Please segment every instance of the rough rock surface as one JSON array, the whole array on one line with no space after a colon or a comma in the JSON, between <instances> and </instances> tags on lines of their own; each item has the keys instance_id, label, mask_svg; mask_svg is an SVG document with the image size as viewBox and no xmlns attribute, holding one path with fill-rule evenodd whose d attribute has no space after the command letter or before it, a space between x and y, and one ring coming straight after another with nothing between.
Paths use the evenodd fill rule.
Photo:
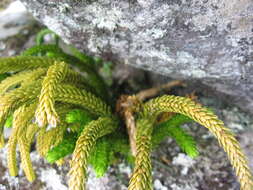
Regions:
<instances>
[{"instance_id":1,"label":"rough rock surface","mask_svg":"<svg viewBox=\"0 0 253 190\"><path fill-rule=\"evenodd\" d=\"M215 138L202 127L196 124L184 126L196 137L201 155L195 161L185 156L179 149L175 142L170 139L166 140L152 155L153 165L154 190L239 190L239 187L225 153L220 148ZM59 168L54 165L50 165L37 155L35 151L30 152L32 160L37 176L35 183L28 183L21 168L17 177L10 177L6 165L7 149L5 148L0 150L0 190L67 190L66 180L67 181L66 175L69 169L67 164ZM253 118L248 114L244 113L236 107L230 106L225 106L223 102L216 98L200 98L200 102L212 108L226 124L230 128L234 130L245 152L249 158L251 169L253 169L253 131ZM41 28L29 18L25 22L21 22L22 17L14 17L18 20L13 19L11 23L21 23L19 26L23 25L22 30L14 24L7 25L13 27L16 31L14 36L10 36L5 39L0 39L0 56L10 56L19 54L24 49L34 45L34 34ZM89 176L88 185L89 189L110 190L126 190L131 171L130 166L124 164L115 164L103 178L96 178L93 172L89 169ZM147 73L133 68L119 63L113 72L115 81L122 87L128 86L124 88L126 93L130 93L129 89L139 90L151 86L147 82L152 83L161 80L160 76L153 74L147 77ZM5 27L0 28L0 34L9 34ZM9 15L0 18L7 21L10 16ZM181 88L177 90L177 94L183 93ZM146 82L144 78L148 78ZM164 82L168 80L166 77ZM201 96L201 94L196 95Z\"/></svg>"},{"instance_id":2,"label":"rough rock surface","mask_svg":"<svg viewBox=\"0 0 253 190\"><path fill-rule=\"evenodd\" d=\"M174 78L179 78L193 81L195 79L205 85L225 94L231 95L233 102L237 103L244 109L253 112L253 14L253 0L206 0L202 1L196 0L131 0L127 1L123 0L114 1L110 0L60 0L41 1L35 0L21 0L36 17L47 26L61 36L65 42L71 43L88 53L98 55L109 60L128 64L156 72Z\"/></svg>"}]
</instances>

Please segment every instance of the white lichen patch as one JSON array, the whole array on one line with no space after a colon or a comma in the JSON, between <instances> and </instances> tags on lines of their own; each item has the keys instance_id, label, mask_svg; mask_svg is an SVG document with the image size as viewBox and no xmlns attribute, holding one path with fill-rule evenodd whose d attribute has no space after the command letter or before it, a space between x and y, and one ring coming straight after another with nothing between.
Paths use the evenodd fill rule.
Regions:
<instances>
[{"instance_id":1,"label":"white lichen patch","mask_svg":"<svg viewBox=\"0 0 253 190\"><path fill-rule=\"evenodd\" d=\"M206 10L205 13L197 14L191 18L191 20L195 26L195 30L204 31L208 26L213 27L211 26L216 26L219 32L230 31L229 25L233 30L232 35L237 36L244 37L248 37L248 35L251 31L252 25L253 13L251 5L252 5L252 0L222 0L224 1L211 0L207 1L204 5L197 0L193 0L192 6L195 7L195 11L197 12L199 6L199 13L202 10Z\"/></svg>"},{"instance_id":2,"label":"white lichen patch","mask_svg":"<svg viewBox=\"0 0 253 190\"><path fill-rule=\"evenodd\" d=\"M57 173L55 169L44 169L46 170L41 170L41 181L44 182L46 186L45 190L47 189L58 190L66 190L68 189L67 186L63 185L62 182L61 176L58 174Z\"/></svg>"},{"instance_id":3,"label":"white lichen patch","mask_svg":"<svg viewBox=\"0 0 253 190\"><path fill-rule=\"evenodd\" d=\"M141 6L146 8L151 6L152 4L152 2L153 4L155 0L137 0L138 4L141 5Z\"/></svg>"},{"instance_id":4,"label":"white lichen patch","mask_svg":"<svg viewBox=\"0 0 253 190\"><path fill-rule=\"evenodd\" d=\"M199 63L203 60L194 57L194 56L189 53L184 51L179 51L181 52L177 52L177 57L176 62L181 68L180 72L185 76L195 78L204 78L208 75L207 74L201 67L204 66ZM192 72L189 72L190 71Z\"/></svg>"},{"instance_id":5,"label":"white lichen patch","mask_svg":"<svg viewBox=\"0 0 253 190\"><path fill-rule=\"evenodd\" d=\"M177 54L177 62L181 64L187 64L191 63L193 64L198 62L199 61L190 54L190 53L183 51L179 52Z\"/></svg>"},{"instance_id":6,"label":"white lichen patch","mask_svg":"<svg viewBox=\"0 0 253 190\"><path fill-rule=\"evenodd\" d=\"M86 11L90 12L90 14L92 14L96 13L95 18L93 18L91 17L92 20L90 20L97 28L102 29L106 29L110 31L114 31L112 30L116 29L117 25L120 21L123 15L121 11L117 8L115 7L110 10L106 10L102 8L98 5L99 6L88 6L86 9Z\"/></svg>"},{"instance_id":7,"label":"white lichen patch","mask_svg":"<svg viewBox=\"0 0 253 190\"><path fill-rule=\"evenodd\" d=\"M245 115L245 113L241 112L242 111L237 108L236 107L231 109L226 109L222 110L221 114L224 119L223 119L227 127L228 127L234 131L232 132L236 132L237 133L245 130L246 129L253 129L253 122L250 118L250 117ZM245 122L242 122L243 121Z\"/></svg>"},{"instance_id":8,"label":"white lichen patch","mask_svg":"<svg viewBox=\"0 0 253 190\"><path fill-rule=\"evenodd\" d=\"M178 156L173 158L172 164L177 165L183 166L183 168L181 172L182 175L187 175L189 168L193 167L196 162L196 161L191 158L185 154L181 153L179 153Z\"/></svg>"},{"instance_id":9,"label":"white lichen patch","mask_svg":"<svg viewBox=\"0 0 253 190\"><path fill-rule=\"evenodd\" d=\"M88 174L87 189L90 190L98 189L101 190L114 190L118 189L119 186L120 188L120 190L127 190L127 189L124 185L119 183L115 178L115 176L112 176L107 173L102 177L98 178L96 176L92 168L89 167L88 170ZM115 188L116 187L118 188Z\"/></svg>"},{"instance_id":10,"label":"white lichen patch","mask_svg":"<svg viewBox=\"0 0 253 190\"><path fill-rule=\"evenodd\" d=\"M170 56L168 51L165 50L151 49L149 51L145 52L142 53L146 53L142 56L153 58L158 58L164 61L166 61L172 63L172 64L175 63L175 60Z\"/></svg>"},{"instance_id":11,"label":"white lichen patch","mask_svg":"<svg viewBox=\"0 0 253 190\"><path fill-rule=\"evenodd\" d=\"M154 189L157 190L168 190L168 188L162 184L160 180L156 179L154 182Z\"/></svg>"},{"instance_id":12,"label":"white lichen patch","mask_svg":"<svg viewBox=\"0 0 253 190\"><path fill-rule=\"evenodd\" d=\"M47 25L49 29L53 31L57 34L61 36L70 37L71 35L68 27L66 26L63 27L62 24L63 21L61 19L63 18L53 18L49 16L45 15L43 18L43 22ZM71 27L78 29L79 27L73 20L66 17L65 19L67 19L66 23L69 23L67 24L72 26ZM64 40L65 43L69 44L71 43L67 40Z\"/></svg>"},{"instance_id":13,"label":"white lichen patch","mask_svg":"<svg viewBox=\"0 0 253 190\"><path fill-rule=\"evenodd\" d=\"M155 39L160 39L161 38L166 34L167 30L165 28L164 30L155 28L151 30L151 36Z\"/></svg>"},{"instance_id":14,"label":"white lichen patch","mask_svg":"<svg viewBox=\"0 0 253 190\"><path fill-rule=\"evenodd\" d=\"M7 151L7 147L3 147L5 148L0 149L0 160L3 165L7 165L7 161L5 155L6 157Z\"/></svg>"},{"instance_id":15,"label":"white lichen patch","mask_svg":"<svg viewBox=\"0 0 253 190\"><path fill-rule=\"evenodd\" d=\"M46 15L45 16L43 19L43 21L46 25L50 27L50 29L60 35L62 35L63 31L62 26L61 28L61 23L56 20L56 19Z\"/></svg>"},{"instance_id":16,"label":"white lichen patch","mask_svg":"<svg viewBox=\"0 0 253 190\"><path fill-rule=\"evenodd\" d=\"M173 184L170 186L172 189L173 190L198 190L194 187L189 185L183 186L177 184Z\"/></svg>"},{"instance_id":17,"label":"white lichen patch","mask_svg":"<svg viewBox=\"0 0 253 190\"><path fill-rule=\"evenodd\" d=\"M7 190L7 187L1 184L0 185L0 190Z\"/></svg>"},{"instance_id":18,"label":"white lichen patch","mask_svg":"<svg viewBox=\"0 0 253 190\"><path fill-rule=\"evenodd\" d=\"M125 174L130 177L131 175L131 171L132 173L130 166L125 164L126 163L122 163L118 165L119 170L120 172Z\"/></svg>"}]
</instances>

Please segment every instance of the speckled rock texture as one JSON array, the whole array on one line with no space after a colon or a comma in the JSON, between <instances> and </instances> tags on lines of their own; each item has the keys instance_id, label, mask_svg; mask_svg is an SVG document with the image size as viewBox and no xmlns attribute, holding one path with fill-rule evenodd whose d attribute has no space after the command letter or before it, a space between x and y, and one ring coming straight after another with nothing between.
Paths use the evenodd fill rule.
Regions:
<instances>
[{"instance_id":1,"label":"speckled rock texture","mask_svg":"<svg viewBox=\"0 0 253 190\"><path fill-rule=\"evenodd\" d=\"M109 60L116 62L124 63L149 70L174 78L198 82L207 87L232 97L234 102L244 109L253 113L253 0L247 0L127 0L119 0L115 1L109 0L52 0L48 1L36 0L21 0L39 20L62 37L65 42L73 44L80 49L93 55L97 55Z\"/></svg>"},{"instance_id":2,"label":"speckled rock texture","mask_svg":"<svg viewBox=\"0 0 253 190\"><path fill-rule=\"evenodd\" d=\"M157 150L153 152L152 156L153 166L154 190L239 190L239 185L237 182L226 155L219 146L217 140L204 128L196 124L191 123L184 126L187 131L193 135L196 139L200 153L199 157L193 160L186 156L170 138L166 139ZM33 183L29 183L25 177L21 169L23 165L19 165L19 172L17 177L10 177L7 167L7 147L0 150L0 190L67 190L67 174L69 170L69 166L67 161L63 166L50 165L43 159L32 149L31 157L37 178ZM202 92L195 95L199 96L199 101L213 110L224 121L225 125L232 129L234 132L248 158L251 169L253 169L253 120L251 114L243 112L235 106L227 105L218 97L204 98ZM11 24L4 25L8 28L0 27L0 34L6 37L5 39L0 39L0 57L17 55L25 49L34 45L35 39L35 35L41 26L34 22L26 12L22 12L28 19L23 20L24 16L18 16L14 17L0 11L1 19ZM113 71L113 78L123 93L130 93L137 92L144 88L159 85L159 81L163 83L168 81L168 79L152 73L147 73L124 64L117 64ZM126 163L119 162L113 165L105 176L101 178L96 178L92 169L89 169L88 189L92 190L96 189L101 190L127 190L127 186L132 170ZM174 89L175 94L183 95L192 92L189 83L186 88L182 88ZM10 134L10 130L5 130L6 139ZM19 13L21 8L19 3L14 4L20 9L16 9ZM16 33L9 33L11 28ZM17 13L11 11L13 15Z\"/></svg>"}]
</instances>

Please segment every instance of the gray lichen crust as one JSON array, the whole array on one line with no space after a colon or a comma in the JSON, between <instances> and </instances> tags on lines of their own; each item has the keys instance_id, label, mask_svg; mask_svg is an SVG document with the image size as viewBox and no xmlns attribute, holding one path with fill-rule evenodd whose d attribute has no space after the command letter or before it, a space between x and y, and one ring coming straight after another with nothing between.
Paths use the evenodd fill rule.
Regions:
<instances>
[{"instance_id":1,"label":"gray lichen crust","mask_svg":"<svg viewBox=\"0 0 253 190\"><path fill-rule=\"evenodd\" d=\"M110 0L64 0L60 1L56 0L45 1L31 0L22 0L31 12L41 21L51 29L57 33L67 42L73 44L77 47L91 54L102 56L107 59L128 64L156 72L174 78L178 78L190 80L195 79L208 86L218 91L232 96L239 105L253 114L253 0L208 0L203 1L193 0L131 0L127 1L123 0L114 1Z\"/></svg>"}]
</instances>

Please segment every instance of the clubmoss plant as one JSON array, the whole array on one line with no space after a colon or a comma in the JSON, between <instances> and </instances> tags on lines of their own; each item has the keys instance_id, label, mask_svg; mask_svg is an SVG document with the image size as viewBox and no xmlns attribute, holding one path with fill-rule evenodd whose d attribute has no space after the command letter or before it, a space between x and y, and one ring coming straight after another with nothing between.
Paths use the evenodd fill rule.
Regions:
<instances>
[{"instance_id":1,"label":"clubmoss plant","mask_svg":"<svg viewBox=\"0 0 253 190\"><path fill-rule=\"evenodd\" d=\"M109 166L122 157L135 167L127 189L132 190L152 190L152 178L151 151L159 145L162 140L168 136L174 139L184 152L194 158L199 154L197 150L195 140L180 127L185 123L195 121L208 129L218 140L221 146L226 152L241 185L241 190L253 190L252 176L245 157L236 139L229 129L208 109L189 98L170 95L166 95L145 101L159 91L156 87L132 96L122 95L117 101L113 102L117 98L110 94L106 84L98 73L99 68L96 60L79 52L71 47L72 54L65 53L59 46L58 39L54 34L56 44L43 44L43 39L45 35L52 32L47 30L38 34L37 45L25 51L19 56L14 57L0 58L0 72L1 76L0 91L0 146L4 147L3 127L12 127L12 131L7 143L8 153L8 166L11 176L15 176L19 173L16 157L16 148L18 147L24 172L29 181L34 181L36 176L32 166L30 155L31 145L36 141L36 149L41 156L46 158L51 163L63 164L66 156L73 154L70 162L69 181L69 190L84 190L87 179L87 165L92 165L98 177L103 176ZM160 89L166 88L173 84L170 83L159 88Z\"/></svg>"}]
</instances>

